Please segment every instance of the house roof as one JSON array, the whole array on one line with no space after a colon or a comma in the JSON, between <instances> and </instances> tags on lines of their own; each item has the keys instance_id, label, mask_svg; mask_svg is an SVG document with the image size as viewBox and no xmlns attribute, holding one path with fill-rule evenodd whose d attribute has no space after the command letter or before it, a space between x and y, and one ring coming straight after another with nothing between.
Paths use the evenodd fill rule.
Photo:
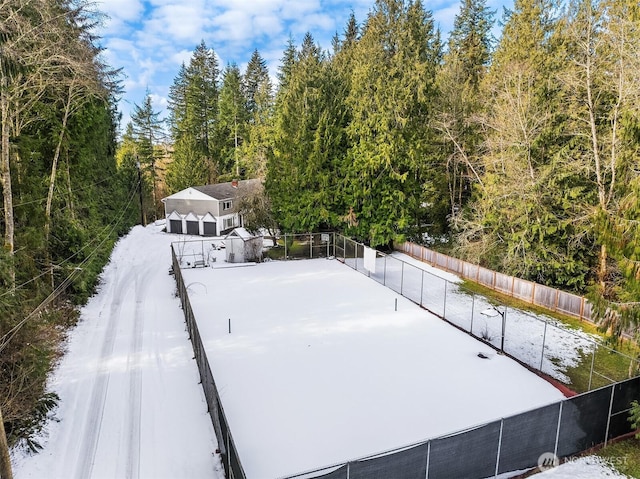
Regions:
<instances>
[{"instance_id":1,"label":"house roof","mask_svg":"<svg viewBox=\"0 0 640 479\"><path fill-rule=\"evenodd\" d=\"M187 199L190 200L209 200L212 198L217 200L234 199L240 193L244 194L262 186L261 180L257 179L252 179L248 180L242 180L238 181L238 186L234 187L232 182L190 187L180 191L161 200L164 202L168 199L177 200Z\"/></svg>"},{"instance_id":2,"label":"house roof","mask_svg":"<svg viewBox=\"0 0 640 479\"><path fill-rule=\"evenodd\" d=\"M196 190L218 200L231 199L236 197L239 192L245 193L261 185L261 181L258 179L251 179L249 180L242 180L238 181L238 186L234 187L232 182L221 183L210 185L198 186L192 187Z\"/></svg>"},{"instance_id":3,"label":"house roof","mask_svg":"<svg viewBox=\"0 0 640 479\"><path fill-rule=\"evenodd\" d=\"M174 194L162 199L163 203L164 202L169 199L174 200L201 200L210 201L211 197L191 187L189 187Z\"/></svg>"}]
</instances>

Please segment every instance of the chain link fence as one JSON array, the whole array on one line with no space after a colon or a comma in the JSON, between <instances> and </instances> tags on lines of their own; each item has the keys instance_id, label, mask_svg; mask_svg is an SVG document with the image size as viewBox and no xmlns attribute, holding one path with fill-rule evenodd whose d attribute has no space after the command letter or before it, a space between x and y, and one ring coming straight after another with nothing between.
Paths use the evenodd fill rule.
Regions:
<instances>
[{"instance_id":1,"label":"chain link fence","mask_svg":"<svg viewBox=\"0 0 640 479\"><path fill-rule=\"evenodd\" d=\"M526 280L503 274L463 260L440 253L410 242L406 242L396 246L398 250L429 264L453 273L499 292L529 303L581 319L591 319L592 307L584 297Z\"/></svg>"},{"instance_id":2,"label":"chain link fence","mask_svg":"<svg viewBox=\"0 0 640 479\"><path fill-rule=\"evenodd\" d=\"M171 245L172 257L172 270L176 280L177 290L181 303L200 376L201 382L205 396L209 413L217 439L218 445L225 471L225 476L229 479L242 479L246 478L224 411L205 350L198 329L196 319L193 312L181 271L181 263L174 248L175 242ZM190 257L194 253L188 253L181 258L187 263L186 257ZM189 242L193 245L200 242Z\"/></svg>"},{"instance_id":3,"label":"chain link fence","mask_svg":"<svg viewBox=\"0 0 640 479\"><path fill-rule=\"evenodd\" d=\"M453 276L443 277L429 270L429 266L418 261L410 262L373 250L342 235L336 235L336 258L349 266L391 289L482 341L507 354L525 365L567 385L575 392L584 392L637 376L640 372L640 362L638 357L625 354L599 342L593 335L566 327L560 322L547 316L539 316L493 301L466 289ZM375 264L365 265L366 250L375 255Z\"/></svg>"},{"instance_id":4,"label":"chain link fence","mask_svg":"<svg viewBox=\"0 0 640 479\"><path fill-rule=\"evenodd\" d=\"M401 449L291 476L283 479L366 479L379 478L414 479L487 478L510 472L527 470L539 466L540 457L569 458L593 447L630 432L628 417L630 402L640 394L640 378L634 378L526 412L467 429L463 431L408 446Z\"/></svg>"},{"instance_id":5,"label":"chain link fence","mask_svg":"<svg viewBox=\"0 0 640 479\"><path fill-rule=\"evenodd\" d=\"M433 479L457 477L478 478L496 477L500 474L530 469L538 465L541 457L570 457L631 432L628 416L632 400L640 398L640 377L636 377L638 361L595 342L592 338L564 328L550 319L544 319L510 310L506 306L493 304L471 292L466 292L455 282L428 272L424 268L372 250L344 236L336 235L335 255L341 261L440 316L459 328L539 371L558 375L557 365L562 354L557 348L581 347L592 358L585 392L562 401L455 433L379 454L283 478L364 479L392 477L396 479ZM603 350L606 355L618 355L621 360L629 362L629 372L619 373L632 378L628 379L613 374L603 364L601 373L596 364L596 358ZM609 385L598 387L599 381L607 381ZM584 353L577 360L585 360Z\"/></svg>"},{"instance_id":6,"label":"chain link fence","mask_svg":"<svg viewBox=\"0 0 640 479\"><path fill-rule=\"evenodd\" d=\"M590 335L564 328L551 318L541 318L495 303L464 289L455 279L443 277L426 270L427 266L403 261L393 256L380 253L339 234L284 235L275 250L281 250L280 259L335 258L413 301L459 328L530 367L568 384L567 371L587 362L588 373L574 389L587 392L553 404L445 436L428 440L371 456L321 468L285 478L366 479L378 478L411 479L463 477L475 478L494 477L502 473L534 468L543 452L567 458L632 431L627 420L631 401L640 398L640 380L637 359L620 353L595 341ZM199 246L177 246L183 250L176 252L172 244L173 268L207 403L228 478L246 478L241 464L197 327L180 270L181 264L190 268L197 259L207 261L207 251L217 246L204 240ZM616 361L628 364L628 369L612 366L601 357L616 357Z\"/></svg>"}]
</instances>

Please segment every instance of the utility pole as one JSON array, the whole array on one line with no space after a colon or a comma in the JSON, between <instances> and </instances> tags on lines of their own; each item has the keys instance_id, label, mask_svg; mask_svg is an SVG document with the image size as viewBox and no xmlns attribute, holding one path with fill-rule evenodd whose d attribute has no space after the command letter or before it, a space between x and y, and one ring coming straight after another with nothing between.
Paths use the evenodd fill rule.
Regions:
<instances>
[{"instance_id":1,"label":"utility pole","mask_svg":"<svg viewBox=\"0 0 640 479\"><path fill-rule=\"evenodd\" d=\"M136 157L136 164L138 176L138 183L139 197L141 216L141 222L142 226L146 226L146 216L144 212L143 199L143 188L141 172L141 166L137 156Z\"/></svg>"},{"instance_id":2,"label":"utility pole","mask_svg":"<svg viewBox=\"0 0 640 479\"><path fill-rule=\"evenodd\" d=\"M0 408L0 479L13 479L9 453L8 444L4 427L2 412Z\"/></svg>"}]
</instances>

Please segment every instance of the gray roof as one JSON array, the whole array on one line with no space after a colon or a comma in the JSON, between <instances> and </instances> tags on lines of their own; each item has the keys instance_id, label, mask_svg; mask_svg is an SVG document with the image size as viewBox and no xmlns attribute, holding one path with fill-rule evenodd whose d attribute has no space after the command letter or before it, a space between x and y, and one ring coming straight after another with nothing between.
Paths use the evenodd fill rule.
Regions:
<instances>
[{"instance_id":1,"label":"gray roof","mask_svg":"<svg viewBox=\"0 0 640 479\"><path fill-rule=\"evenodd\" d=\"M233 199L240 193L246 193L262 186L260 179L250 179L248 180L238 180L238 187L234 187L231 182L208 185L200 186L194 186L193 188L209 196L218 200Z\"/></svg>"}]
</instances>

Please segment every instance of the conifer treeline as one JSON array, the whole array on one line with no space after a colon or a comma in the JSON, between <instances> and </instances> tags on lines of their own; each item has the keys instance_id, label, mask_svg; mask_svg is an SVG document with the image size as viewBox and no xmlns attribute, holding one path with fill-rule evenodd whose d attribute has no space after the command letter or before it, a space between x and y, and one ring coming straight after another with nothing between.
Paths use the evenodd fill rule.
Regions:
<instances>
[{"instance_id":1,"label":"conifer treeline","mask_svg":"<svg viewBox=\"0 0 640 479\"><path fill-rule=\"evenodd\" d=\"M201 43L188 66L183 66L171 90L170 119L175 161L168 167L167 182L172 192L190 185L242 177L265 178L270 217L285 231L297 232L336 229L379 247L404 238L416 241L446 237L455 254L506 273L581 293L589 292L599 314L616 330L637 318L640 268L638 212L640 121L640 8L636 0L515 0L513 9L502 13L500 40L492 38L496 15L483 0L463 0L448 39L443 41L431 15L420 0L377 0L362 25L351 15L330 51L322 51L309 33L298 48L291 40L283 52L275 95L264 62L256 50L244 74L233 63L220 72L213 51Z\"/></svg>"},{"instance_id":2,"label":"conifer treeline","mask_svg":"<svg viewBox=\"0 0 640 479\"><path fill-rule=\"evenodd\" d=\"M137 186L134 171L118 170L115 163L118 83L118 73L102 62L95 41L94 28L100 17L88 2L81 0L7 0L0 2L0 186L3 192L0 207L0 230L3 236L3 247L0 251L0 405L10 443L23 439L31 448L36 446L29 439L45 415L55 404L55 394L45 394L46 376L57 357L66 328L74 322L76 315L74 305L88 298L118 236L126 232L138 217L134 195Z\"/></svg>"}]
</instances>

